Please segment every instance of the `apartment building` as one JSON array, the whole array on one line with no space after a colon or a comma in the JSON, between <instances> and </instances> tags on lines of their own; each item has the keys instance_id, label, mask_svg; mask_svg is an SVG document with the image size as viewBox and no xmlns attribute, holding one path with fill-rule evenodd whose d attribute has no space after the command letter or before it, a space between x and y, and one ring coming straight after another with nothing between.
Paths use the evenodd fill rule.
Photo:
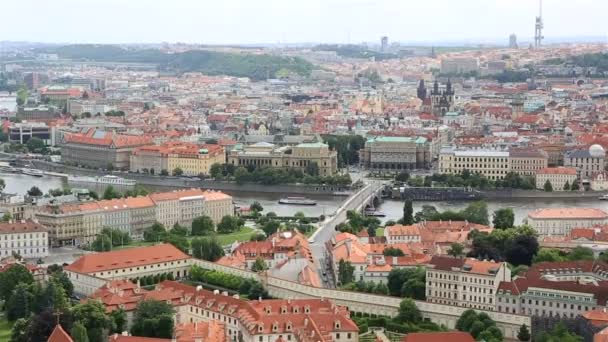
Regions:
<instances>
[{"instance_id":1,"label":"apartment building","mask_svg":"<svg viewBox=\"0 0 608 342\"><path fill-rule=\"evenodd\" d=\"M426 298L428 302L444 304L486 310L495 310L496 306L495 296L501 282L511 281L511 272L506 263L468 258L456 258L445 256L434 256L430 261L426 273Z\"/></svg>"},{"instance_id":2,"label":"apartment building","mask_svg":"<svg viewBox=\"0 0 608 342\"><path fill-rule=\"evenodd\" d=\"M11 257L14 253L26 259L35 258L42 258L48 256L49 240L47 229L42 225L35 221L30 220L14 221L0 222L0 258Z\"/></svg>"},{"instance_id":3,"label":"apartment building","mask_svg":"<svg viewBox=\"0 0 608 342\"><path fill-rule=\"evenodd\" d=\"M566 183L571 187L573 183L577 180L577 169L570 167L552 167L548 168L544 168L537 171L535 180L536 184L536 189L542 190L548 180L552 186L553 191L564 191Z\"/></svg>"},{"instance_id":4,"label":"apartment building","mask_svg":"<svg viewBox=\"0 0 608 342\"><path fill-rule=\"evenodd\" d=\"M67 109L69 113L75 116L79 116L85 113L89 113L93 116L98 114L102 115L109 111L116 110L116 106L107 103L96 101L76 99L68 100Z\"/></svg>"},{"instance_id":5,"label":"apartment building","mask_svg":"<svg viewBox=\"0 0 608 342\"><path fill-rule=\"evenodd\" d=\"M573 318L589 310L606 309L608 282L608 265L603 261L585 261L547 262L533 265L522 275L517 277L511 281L504 281L500 283L497 293L497 311L502 312L534 316L564 318Z\"/></svg>"},{"instance_id":6,"label":"apartment building","mask_svg":"<svg viewBox=\"0 0 608 342\"><path fill-rule=\"evenodd\" d=\"M277 147L273 144L264 142L260 142L252 145L245 146L239 149L233 149L228 154L227 162L235 166L246 166L264 167L288 169L298 169L304 171L310 164L315 163L318 167L319 171L319 175L324 176L334 175L337 171L337 152L329 149L328 145L321 143L302 143L295 146L287 146Z\"/></svg>"},{"instance_id":7,"label":"apartment building","mask_svg":"<svg viewBox=\"0 0 608 342\"><path fill-rule=\"evenodd\" d=\"M499 180L504 178L510 169L509 152L504 151L482 150L458 150L450 148L446 148L441 150L439 157L439 172L443 174L460 174L465 170L482 175L491 180Z\"/></svg>"},{"instance_id":8,"label":"apartment building","mask_svg":"<svg viewBox=\"0 0 608 342\"><path fill-rule=\"evenodd\" d=\"M81 133L65 133L63 137L62 156L63 162L67 164L79 165L103 169L111 167L117 169L129 170L131 152L138 147L151 144L152 138L148 136L137 136L116 134L115 132L111 132L90 128Z\"/></svg>"},{"instance_id":9,"label":"apartment building","mask_svg":"<svg viewBox=\"0 0 608 342\"><path fill-rule=\"evenodd\" d=\"M135 149L132 153L130 159L130 170L134 172L159 173L164 170L170 173L178 167L183 171L184 175L195 176L202 174L208 175L211 167L214 163L223 164L227 161L223 148L218 145L200 145L191 143L171 141L158 146L154 145L143 146Z\"/></svg>"},{"instance_id":10,"label":"apartment building","mask_svg":"<svg viewBox=\"0 0 608 342\"><path fill-rule=\"evenodd\" d=\"M99 253L85 254L69 265L64 267L64 271L73 284L75 293L89 295L105 284L109 280L136 280L145 276L152 276L164 274L171 274L175 279L184 277L188 274L191 264L191 257L170 244L164 243L152 246L133 248Z\"/></svg>"},{"instance_id":11,"label":"apartment building","mask_svg":"<svg viewBox=\"0 0 608 342\"><path fill-rule=\"evenodd\" d=\"M42 140L46 145L51 146L56 145L55 136L55 127L49 127L46 123L40 122L24 122L20 123L11 123L8 129L8 134L9 142L22 144L26 144L31 138L37 138Z\"/></svg>"},{"instance_id":12,"label":"apartment building","mask_svg":"<svg viewBox=\"0 0 608 342\"><path fill-rule=\"evenodd\" d=\"M358 327L350 318L350 313L346 307L336 305L333 301L322 299L293 299L241 300L238 295L230 296L225 292L204 290L200 287L195 287L172 281L163 281L152 290L146 290L126 282L116 281L110 283L94 293L91 297L100 300L108 312L124 307L130 324L137 303L148 298L161 298L173 306L176 312L176 341L180 342L180 336L184 335L182 331L185 325L198 326L221 324L221 330L218 326L215 330L223 332L223 336L216 335L211 341L218 341L269 342L283 342L287 341L302 342L314 341L319 342L341 341L348 342L358 341Z\"/></svg>"},{"instance_id":13,"label":"apartment building","mask_svg":"<svg viewBox=\"0 0 608 342\"><path fill-rule=\"evenodd\" d=\"M536 231L539 236L547 236L551 235L564 236L570 235L570 231L575 228L579 228L592 227L596 225L604 225L608 223L608 213L600 209L594 208L543 208L528 213L527 223Z\"/></svg>"},{"instance_id":14,"label":"apartment building","mask_svg":"<svg viewBox=\"0 0 608 342\"><path fill-rule=\"evenodd\" d=\"M359 151L360 163L360 167L376 171L394 173L398 173L405 170L424 169L429 169L431 161L430 144L426 138L422 137L375 137L367 140L364 148Z\"/></svg>"},{"instance_id":15,"label":"apartment building","mask_svg":"<svg viewBox=\"0 0 608 342\"><path fill-rule=\"evenodd\" d=\"M472 57L453 57L451 58L443 58L441 61L441 74L464 74L479 71L479 59Z\"/></svg>"},{"instance_id":16,"label":"apartment building","mask_svg":"<svg viewBox=\"0 0 608 342\"><path fill-rule=\"evenodd\" d=\"M533 176L540 170L548 167L549 156L545 151L532 149L512 149L509 151L510 167L510 171L518 174L522 176Z\"/></svg>"},{"instance_id":17,"label":"apartment building","mask_svg":"<svg viewBox=\"0 0 608 342\"><path fill-rule=\"evenodd\" d=\"M564 166L575 168L577 171L578 178L584 181L591 179L592 175L605 169L605 151L601 145L593 145L586 149L582 149L567 151L564 155Z\"/></svg>"},{"instance_id":18,"label":"apartment building","mask_svg":"<svg viewBox=\"0 0 608 342\"><path fill-rule=\"evenodd\" d=\"M135 239L141 239L145 229L153 225L157 221L170 228L176 223L189 227L193 219L205 215L210 216L215 223L219 223L223 216L235 214L231 196L215 191L204 191L197 189L184 190L162 193L156 193L145 196L131 197L118 199L94 201L71 204L50 204L43 207L35 214L37 219L49 229L50 240L53 246L73 245L77 246L90 243L94 240L104 227L119 229L130 234Z\"/></svg>"}]
</instances>

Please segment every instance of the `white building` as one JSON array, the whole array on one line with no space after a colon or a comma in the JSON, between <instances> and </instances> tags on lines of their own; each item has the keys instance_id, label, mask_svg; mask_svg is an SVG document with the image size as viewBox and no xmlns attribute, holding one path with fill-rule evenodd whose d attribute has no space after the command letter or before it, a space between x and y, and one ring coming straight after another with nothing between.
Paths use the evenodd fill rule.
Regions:
<instances>
[{"instance_id":1,"label":"white building","mask_svg":"<svg viewBox=\"0 0 608 342\"><path fill-rule=\"evenodd\" d=\"M568 236L573 228L580 228L591 227L595 225L601 225L608 224L608 213L600 209L594 208L573 208L550 208L538 209L529 213L527 219L528 223L540 236L549 235Z\"/></svg>"},{"instance_id":2,"label":"white building","mask_svg":"<svg viewBox=\"0 0 608 342\"><path fill-rule=\"evenodd\" d=\"M571 187L573 183L577 180L577 171L575 168L567 167L553 167L549 168L545 168L540 170L536 173L536 189L543 190L545 185L548 180L552 187L553 191L564 191L564 187L566 183Z\"/></svg>"},{"instance_id":3,"label":"white building","mask_svg":"<svg viewBox=\"0 0 608 342\"><path fill-rule=\"evenodd\" d=\"M4 258L12 255L17 254L26 259L33 258L42 258L48 256L49 252L48 250L49 242L48 234L46 228L37 222L29 220L13 221L0 223L0 257Z\"/></svg>"}]
</instances>

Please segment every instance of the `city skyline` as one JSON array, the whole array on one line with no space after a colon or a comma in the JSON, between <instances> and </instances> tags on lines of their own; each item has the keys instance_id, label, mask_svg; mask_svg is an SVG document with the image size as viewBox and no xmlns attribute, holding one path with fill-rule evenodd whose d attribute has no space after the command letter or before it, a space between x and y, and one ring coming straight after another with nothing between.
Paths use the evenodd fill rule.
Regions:
<instances>
[{"instance_id":1,"label":"city skyline","mask_svg":"<svg viewBox=\"0 0 608 342\"><path fill-rule=\"evenodd\" d=\"M5 13L18 13L35 8L29 15L38 25L21 25L17 16L6 16L0 24L0 40L58 43L144 43L177 42L211 44L342 43L379 42L381 36L388 36L390 42L419 43L430 42L487 43L508 43L508 36L513 33L522 41L531 41L534 34L534 19L538 12L538 2L533 0L495 1L466 0L456 3L445 0L435 0L423 2L401 2L389 0L372 1L368 0L348 1L344 0L283 2L276 0L249 2L234 0L217 3L202 3L186 0L144 6L142 1L121 2L116 0L80 2L72 0L58 0L59 4L27 0L4 4ZM608 10L608 3L595 0L568 1L564 0L546 0L543 9L545 25L544 33L547 42L575 40L579 37L605 39L608 28L601 15ZM99 24L90 16L94 12Z\"/></svg>"}]
</instances>

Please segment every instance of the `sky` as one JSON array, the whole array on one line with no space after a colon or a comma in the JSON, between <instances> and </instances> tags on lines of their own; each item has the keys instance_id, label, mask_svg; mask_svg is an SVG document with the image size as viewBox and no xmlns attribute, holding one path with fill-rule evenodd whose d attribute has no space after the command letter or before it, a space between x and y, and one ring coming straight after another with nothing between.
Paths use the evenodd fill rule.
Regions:
<instances>
[{"instance_id":1,"label":"sky","mask_svg":"<svg viewBox=\"0 0 608 342\"><path fill-rule=\"evenodd\" d=\"M144 43L177 42L212 44L337 43L379 42L380 36L387 35L390 42L430 42L447 41L476 43L494 41L507 41L509 34L514 33L522 40L527 40L534 35L534 21L539 9L538 0L2 0L0 7L0 40L75 43ZM548 39L588 36L608 37L608 0L543 0L544 35Z\"/></svg>"}]
</instances>

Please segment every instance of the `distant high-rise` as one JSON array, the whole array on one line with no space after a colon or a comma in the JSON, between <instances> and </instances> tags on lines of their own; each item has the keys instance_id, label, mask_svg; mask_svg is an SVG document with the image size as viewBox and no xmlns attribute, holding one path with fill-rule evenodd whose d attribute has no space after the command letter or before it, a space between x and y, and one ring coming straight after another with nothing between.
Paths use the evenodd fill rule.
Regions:
<instances>
[{"instance_id":1,"label":"distant high-rise","mask_svg":"<svg viewBox=\"0 0 608 342\"><path fill-rule=\"evenodd\" d=\"M388 37L386 36L382 36L381 39L381 52L387 52L388 50Z\"/></svg>"},{"instance_id":2,"label":"distant high-rise","mask_svg":"<svg viewBox=\"0 0 608 342\"><path fill-rule=\"evenodd\" d=\"M517 40L517 36L515 34L511 34L509 37L509 48L513 49L517 49L518 47Z\"/></svg>"},{"instance_id":3,"label":"distant high-rise","mask_svg":"<svg viewBox=\"0 0 608 342\"><path fill-rule=\"evenodd\" d=\"M535 24L535 48L540 48L542 44L542 40L544 39L544 35L543 37L542 32L544 26L542 18L542 0L539 0L539 16L536 17Z\"/></svg>"}]
</instances>

